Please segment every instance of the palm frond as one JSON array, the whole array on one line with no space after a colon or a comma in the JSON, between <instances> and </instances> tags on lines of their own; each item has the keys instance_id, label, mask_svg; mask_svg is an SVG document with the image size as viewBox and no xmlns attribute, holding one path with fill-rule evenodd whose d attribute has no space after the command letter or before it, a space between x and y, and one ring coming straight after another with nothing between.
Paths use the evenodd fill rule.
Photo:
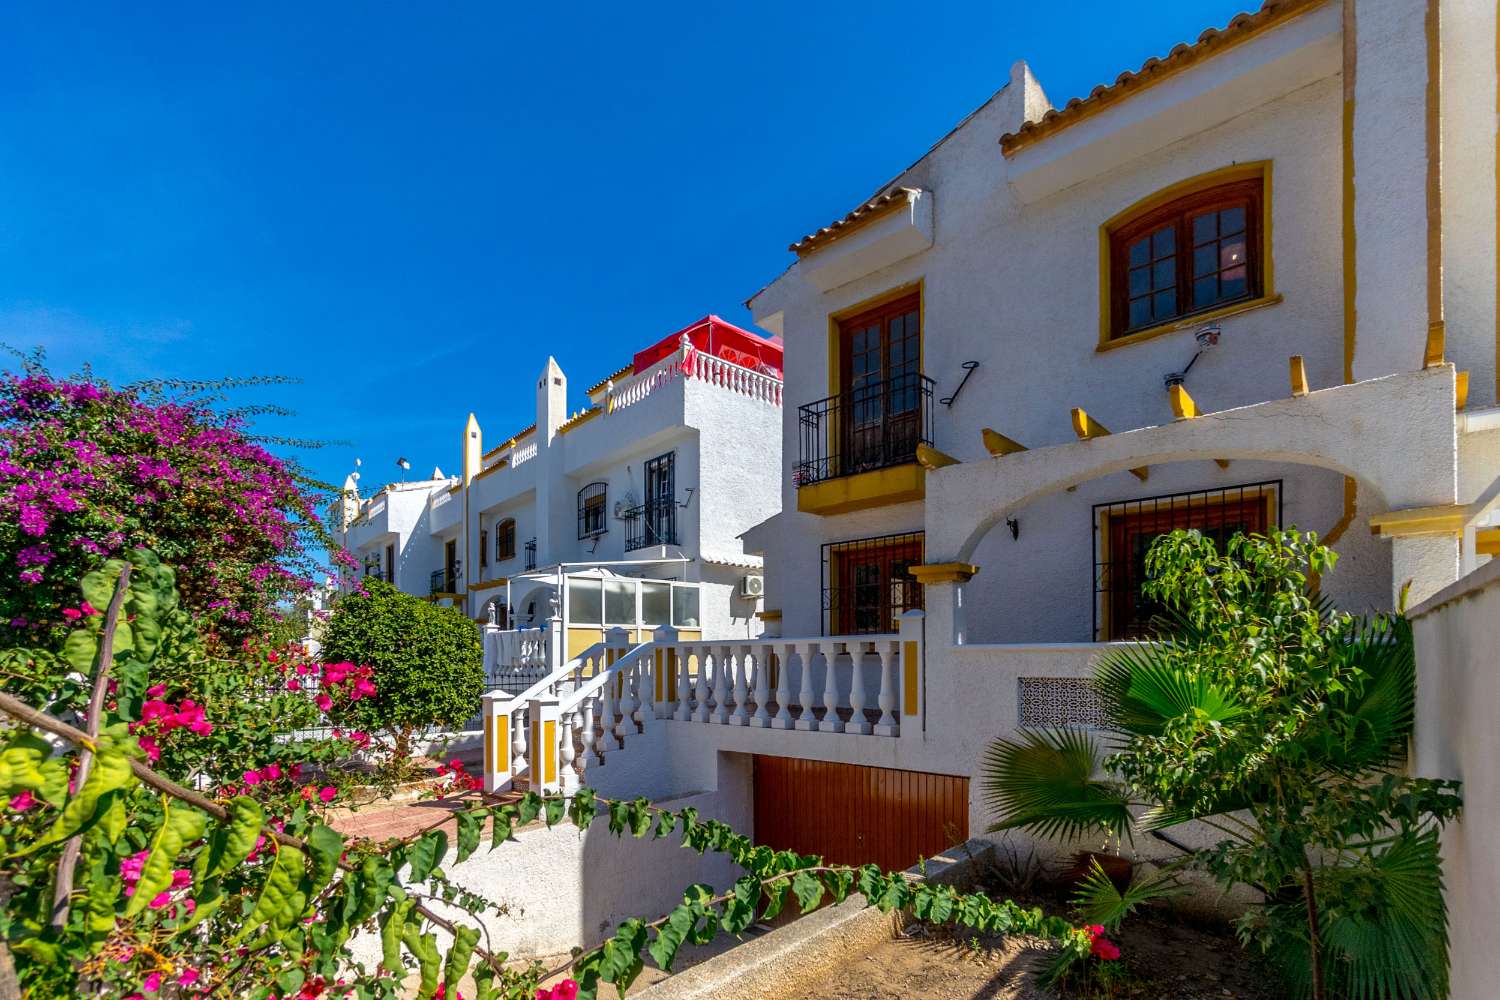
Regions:
<instances>
[{"instance_id":1,"label":"palm frond","mask_svg":"<svg viewBox=\"0 0 1500 1000\"><path fill-rule=\"evenodd\" d=\"M1017 740L997 739L984 754L982 786L987 807L999 818L991 831L1023 828L1044 837L1070 838L1101 831L1124 839L1130 836L1131 803L1118 784L1096 778L1100 771L1101 756L1097 742L1088 732L1072 729L1036 731L1018 730Z\"/></svg>"},{"instance_id":2,"label":"palm frond","mask_svg":"<svg viewBox=\"0 0 1500 1000\"><path fill-rule=\"evenodd\" d=\"M1416 666L1411 624L1402 616L1379 616L1356 625L1345 650L1349 663L1364 673L1363 683L1336 696L1343 704L1335 704L1355 719L1355 726L1341 745L1325 747L1331 769L1346 773L1391 766L1405 760L1408 736L1414 721Z\"/></svg>"},{"instance_id":3,"label":"palm frond","mask_svg":"<svg viewBox=\"0 0 1500 1000\"><path fill-rule=\"evenodd\" d=\"M1163 733L1170 722L1186 717L1209 723L1229 721L1243 712L1245 707L1229 692L1204 675L1191 673L1180 668L1171 656L1171 646L1163 644L1138 644L1109 652L1101 657L1095 669L1094 686L1104 704L1106 716L1111 726L1137 736L1157 736Z\"/></svg>"},{"instance_id":4,"label":"palm frond","mask_svg":"<svg viewBox=\"0 0 1500 1000\"><path fill-rule=\"evenodd\" d=\"M1117 888L1098 861L1094 859L1088 876L1078 885L1071 900L1078 909L1082 924L1101 924L1112 931L1136 908L1149 901L1178 895L1185 891L1175 871L1167 870L1140 881L1133 881L1123 892Z\"/></svg>"},{"instance_id":5,"label":"palm frond","mask_svg":"<svg viewBox=\"0 0 1500 1000\"><path fill-rule=\"evenodd\" d=\"M1314 879L1319 897L1325 971L1330 994L1349 1000L1441 1000L1448 995L1447 915L1443 898L1438 836L1434 830L1400 837L1382 851L1353 863L1319 868ZM1282 945L1275 948L1295 997L1312 995L1303 900L1276 904L1281 911L1273 921Z\"/></svg>"}]
</instances>

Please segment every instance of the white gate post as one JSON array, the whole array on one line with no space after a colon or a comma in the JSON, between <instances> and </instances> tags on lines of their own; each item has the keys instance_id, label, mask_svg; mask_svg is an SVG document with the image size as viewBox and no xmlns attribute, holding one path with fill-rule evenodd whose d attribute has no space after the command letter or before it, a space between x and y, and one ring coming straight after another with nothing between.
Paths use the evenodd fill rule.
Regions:
<instances>
[{"instance_id":1,"label":"white gate post","mask_svg":"<svg viewBox=\"0 0 1500 1000\"><path fill-rule=\"evenodd\" d=\"M544 793L560 791L560 763L559 753L561 734L559 700L555 697L535 698L530 701L529 720L531 730L530 745L530 790Z\"/></svg>"},{"instance_id":2,"label":"white gate post","mask_svg":"<svg viewBox=\"0 0 1500 1000\"><path fill-rule=\"evenodd\" d=\"M506 707L508 703L508 696L496 693L483 695L481 710L484 741L483 790L487 793L495 793L507 790L512 786L510 714Z\"/></svg>"},{"instance_id":3,"label":"white gate post","mask_svg":"<svg viewBox=\"0 0 1500 1000\"><path fill-rule=\"evenodd\" d=\"M925 740L926 712L925 610L908 610L900 616L898 658L900 670L899 736L906 739Z\"/></svg>"},{"instance_id":4,"label":"white gate post","mask_svg":"<svg viewBox=\"0 0 1500 1000\"><path fill-rule=\"evenodd\" d=\"M558 616L552 616L547 623L547 662L549 674L558 670L566 660L565 654L566 650L563 619Z\"/></svg>"}]
</instances>

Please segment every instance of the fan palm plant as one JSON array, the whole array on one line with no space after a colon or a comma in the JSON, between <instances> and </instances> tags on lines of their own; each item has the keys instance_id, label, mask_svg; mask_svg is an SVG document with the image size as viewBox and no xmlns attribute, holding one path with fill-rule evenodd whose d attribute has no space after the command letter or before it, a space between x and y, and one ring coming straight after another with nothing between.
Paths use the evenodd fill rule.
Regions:
<instances>
[{"instance_id":1,"label":"fan palm plant","mask_svg":"<svg viewBox=\"0 0 1500 1000\"><path fill-rule=\"evenodd\" d=\"M1107 719L1103 730L1025 731L993 743L986 754L984 790L998 829L1023 829L1052 838L1155 836L1178 850L1158 878L1120 893L1102 876L1085 881L1079 898L1097 922L1114 923L1145 899L1169 890L1178 873L1195 868L1225 886L1250 886L1264 898L1240 923L1241 938L1264 949L1297 997L1422 1000L1446 997L1447 949L1437 833L1461 806L1456 783L1401 774L1415 710L1415 661L1410 627L1401 614L1360 617L1333 610L1308 581L1332 570L1338 555L1309 535L1291 530L1230 538L1223 547L1194 530L1159 537L1148 553L1146 594L1167 608L1154 639L1109 650L1097 662L1092 684ZM1172 830L1189 822L1210 829L1209 838Z\"/></svg>"}]
</instances>

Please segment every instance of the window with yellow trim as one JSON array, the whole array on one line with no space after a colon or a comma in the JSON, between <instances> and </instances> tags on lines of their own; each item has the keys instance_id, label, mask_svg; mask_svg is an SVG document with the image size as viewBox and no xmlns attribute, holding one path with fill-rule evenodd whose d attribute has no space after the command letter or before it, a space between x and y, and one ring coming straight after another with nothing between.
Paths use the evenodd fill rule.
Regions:
<instances>
[{"instance_id":1,"label":"window with yellow trim","mask_svg":"<svg viewBox=\"0 0 1500 1000\"><path fill-rule=\"evenodd\" d=\"M1263 226L1264 178L1257 176L1201 188L1167 202L1150 205L1139 213L1111 223L1109 230L1109 340L1117 339L1264 295L1265 248Z\"/></svg>"}]
</instances>

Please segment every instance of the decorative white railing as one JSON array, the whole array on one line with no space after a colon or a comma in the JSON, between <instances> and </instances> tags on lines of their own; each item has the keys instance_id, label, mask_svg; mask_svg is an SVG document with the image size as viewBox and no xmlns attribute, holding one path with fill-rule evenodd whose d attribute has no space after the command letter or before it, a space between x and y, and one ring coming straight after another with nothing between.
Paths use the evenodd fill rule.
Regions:
<instances>
[{"instance_id":1,"label":"decorative white railing","mask_svg":"<svg viewBox=\"0 0 1500 1000\"><path fill-rule=\"evenodd\" d=\"M486 741L485 790L507 789L529 763L536 765L525 777L532 786L552 790L576 788L589 768L624 748L631 737L660 722L788 730L877 738L921 737L925 713L923 612L904 614L899 634L741 640L722 642L682 642L670 626L657 629L653 641L630 648L625 630L612 630L602 645L590 649L594 667L573 666L514 700L487 694L484 709Z\"/></svg>"},{"instance_id":2,"label":"decorative white railing","mask_svg":"<svg viewBox=\"0 0 1500 1000\"><path fill-rule=\"evenodd\" d=\"M681 377L695 378L712 385L778 406L782 403L782 379L774 375L752 370L726 360L709 355L694 348L684 334L683 343L676 351L644 371L619 385L611 383L605 403L608 414L641 402L659 389Z\"/></svg>"},{"instance_id":3,"label":"decorative white railing","mask_svg":"<svg viewBox=\"0 0 1500 1000\"><path fill-rule=\"evenodd\" d=\"M487 685L505 687L504 681L509 675L531 673L539 669L549 672L556 666L553 662L554 650L560 649L560 643L553 640L554 629L541 627L507 630L491 625L482 628L483 663Z\"/></svg>"},{"instance_id":4,"label":"decorative white railing","mask_svg":"<svg viewBox=\"0 0 1500 1000\"><path fill-rule=\"evenodd\" d=\"M518 444L513 448L510 460L512 467L518 466L535 458L538 453L538 442L534 436L528 440Z\"/></svg>"}]
</instances>

